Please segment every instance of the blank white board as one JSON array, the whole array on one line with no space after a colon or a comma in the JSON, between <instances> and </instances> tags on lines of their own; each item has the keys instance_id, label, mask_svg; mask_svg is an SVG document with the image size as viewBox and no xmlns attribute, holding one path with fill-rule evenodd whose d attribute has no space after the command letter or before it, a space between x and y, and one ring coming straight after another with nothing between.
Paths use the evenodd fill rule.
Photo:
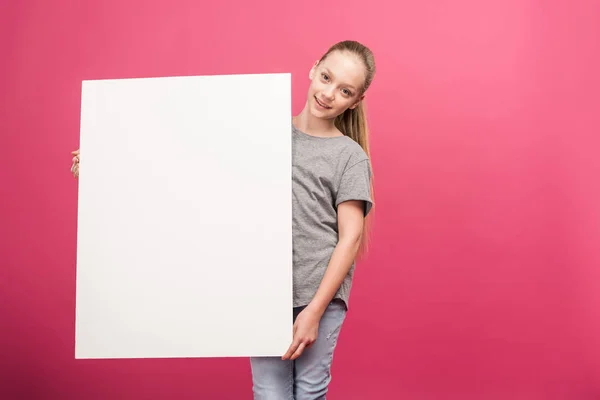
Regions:
<instances>
[{"instance_id":1,"label":"blank white board","mask_svg":"<svg viewBox=\"0 0 600 400\"><path fill-rule=\"evenodd\" d=\"M76 287L76 358L152 358L282 356L292 342L291 74L253 74L84 81L82 85Z\"/></svg>"}]
</instances>

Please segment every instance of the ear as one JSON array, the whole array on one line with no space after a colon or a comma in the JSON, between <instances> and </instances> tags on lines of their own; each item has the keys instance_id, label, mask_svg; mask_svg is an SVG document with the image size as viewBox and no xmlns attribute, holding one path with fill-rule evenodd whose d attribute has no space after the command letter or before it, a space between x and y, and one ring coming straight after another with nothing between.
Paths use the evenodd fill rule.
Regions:
<instances>
[{"instance_id":1,"label":"ear","mask_svg":"<svg viewBox=\"0 0 600 400\"><path fill-rule=\"evenodd\" d=\"M360 103L363 99L364 99L365 95L362 95L353 105L348 108L351 109L355 109Z\"/></svg>"},{"instance_id":2,"label":"ear","mask_svg":"<svg viewBox=\"0 0 600 400\"><path fill-rule=\"evenodd\" d=\"M317 66L318 68L319 61L317 60L311 69L309 73L309 79L311 80L313 79L316 72Z\"/></svg>"}]
</instances>

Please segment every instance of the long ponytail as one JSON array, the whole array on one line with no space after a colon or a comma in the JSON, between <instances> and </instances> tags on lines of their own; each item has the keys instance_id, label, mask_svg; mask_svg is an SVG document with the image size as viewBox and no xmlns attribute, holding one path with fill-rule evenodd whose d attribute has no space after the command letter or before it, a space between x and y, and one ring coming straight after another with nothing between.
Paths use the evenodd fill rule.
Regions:
<instances>
[{"instance_id":1,"label":"long ponytail","mask_svg":"<svg viewBox=\"0 0 600 400\"><path fill-rule=\"evenodd\" d=\"M369 144L369 133L366 114L366 108L363 100L353 109L348 109L342 114L335 119L335 126L345 135L351 138L361 146L369 158L369 164L371 159ZM360 256L366 253L368 249L373 218L373 208L365 218L362 237L358 255ZM373 174L371 171L370 191L371 199L374 204L374 195Z\"/></svg>"}]
</instances>

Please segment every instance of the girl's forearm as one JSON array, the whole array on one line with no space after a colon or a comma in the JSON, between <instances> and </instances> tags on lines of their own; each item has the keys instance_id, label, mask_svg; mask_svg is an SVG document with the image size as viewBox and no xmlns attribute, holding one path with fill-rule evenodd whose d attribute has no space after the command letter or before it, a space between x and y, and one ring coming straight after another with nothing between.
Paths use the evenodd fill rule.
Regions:
<instances>
[{"instance_id":1,"label":"girl's forearm","mask_svg":"<svg viewBox=\"0 0 600 400\"><path fill-rule=\"evenodd\" d=\"M319 287L314 297L306 308L320 316L324 313L328 305L335 295L349 271L354 261L360 246L361 236L355 236L340 239L334 250L326 271Z\"/></svg>"}]
</instances>

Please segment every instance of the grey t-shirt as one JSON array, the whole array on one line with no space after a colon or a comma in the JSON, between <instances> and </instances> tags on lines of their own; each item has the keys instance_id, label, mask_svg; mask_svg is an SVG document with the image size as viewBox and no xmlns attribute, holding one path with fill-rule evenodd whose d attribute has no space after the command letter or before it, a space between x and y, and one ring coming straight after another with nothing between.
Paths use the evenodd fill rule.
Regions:
<instances>
[{"instance_id":1,"label":"grey t-shirt","mask_svg":"<svg viewBox=\"0 0 600 400\"><path fill-rule=\"evenodd\" d=\"M324 138L309 135L299 130L292 123L292 159L293 175L292 179L293 215L293 307L306 306L315 295L324 275L338 239L337 206L342 202L349 200L365 200L365 217L372 207L370 188L371 171L368 157L358 143L346 136ZM354 263L334 298L343 300L347 306L355 267Z\"/></svg>"}]
</instances>

